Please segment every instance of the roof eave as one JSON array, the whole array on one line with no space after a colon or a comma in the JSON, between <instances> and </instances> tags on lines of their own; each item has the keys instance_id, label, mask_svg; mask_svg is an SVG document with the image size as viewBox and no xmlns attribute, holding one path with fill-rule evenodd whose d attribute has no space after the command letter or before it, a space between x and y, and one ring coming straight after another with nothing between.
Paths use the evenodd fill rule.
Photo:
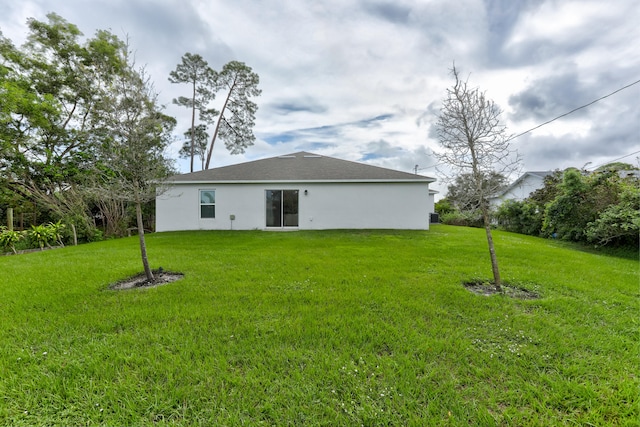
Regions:
<instances>
[{"instance_id":1,"label":"roof eave","mask_svg":"<svg viewBox=\"0 0 640 427\"><path fill-rule=\"evenodd\" d=\"M424 179L351 179L313 180L232 180L181 180L175 181L169 180L164 182L164 184L171 185L192 184L196 184L200 185L205 184L209 185L214 184L261 184L284 183L288 184L297 183L382 183L419 183L428 184L436 181L434 178L426 178Z\"/></svg>"}]
</instances>

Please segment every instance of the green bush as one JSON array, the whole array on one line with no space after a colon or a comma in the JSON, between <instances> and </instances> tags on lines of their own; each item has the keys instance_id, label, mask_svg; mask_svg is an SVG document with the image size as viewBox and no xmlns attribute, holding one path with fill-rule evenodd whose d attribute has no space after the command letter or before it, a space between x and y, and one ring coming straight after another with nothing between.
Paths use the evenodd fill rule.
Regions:
<instances>
[{"instance_id":1,"label":"green bush","mask_svg":"<svg viewBox=\"0 0 640 427\"><path fill-rule=\"evenodd\" d=\"M545 186L523 201L506 201L498 209L495 216L499 227L507 231L530 235L552 237L582 243L595 244L601 246L638 248L640 232L640 187L637 179L632 176L622 177L615 171L602 171L590 174L574 169L567 169L562 176L557 175L545 180Z\"/></svg>"},{"instance_id":2,"label":"green bush","mask_svg":"<svg viewBox=\"0 0 640 427\"><path fill-rule=\"evenodd\" d=\"M17 253L15 246L15 244L24 239L24 234L18 231L10 230L6 227L2 226L0 229L0 246L6 249L11 249L13 253Z\"/></svg>"},{"instance_id":3,"label":"green bush","mask_svg":"<svg viewBox=\"0 0 640 427\"><path fill-rule=\"evenodd\" d=\"M54 236L52 230L46 225L32 225L30 230L28 232L28 236L33 244L37 244L40 249L43 250L45 246L50 247L50 243L54 240Z\"/></svg>"},{"instance_id":4,"label":"green bush","mask_svg":"<svg viewBox=\"0 0 640 427\"><path fill-rule=\"evenodd\" d=\"M640 189L632 185L626 185L620 197L620 203L610 206L602 212L596 220L588 224L585 233L589 242L601 245L623 246L627 245L637 247L640 239Z\"/></svg>"},{"instance_id":5,"label":"green bush","mask_svg":"<svg viewBox=\"0 0 640 427\"><path fill-rule=\"evenodd\" d=\"M495 215L499 227L507 231L530 235L539 236L543 225L544 213L535 202L529 200L521 201L506 200L498 209Z\"/></svg>"},{"instance_id":6,"label":"green bush","mask_svg":"<svg viewBox=\"0 0 640 427\"><path fill-rule=\"evenodd\" d=\"M461 226L476 227L480 228L483 227L483 223L482 216L479 211L469 211L463 212L457 211L453 211L442 215L441 220L442 224Z\"/></svg>"},{"instance_id":7,"label":"green bush","mask_svg":"<svg viewBox=\"0 0 640 427\"><path fill-rule=\"evenodd\" d=\"M64 246L63 240L63 233L66 227L67 226L59 221L55 223L51 222L45 226L48 230L52 242L57 242L60 246Z\"/></svg>"}]
</instances>

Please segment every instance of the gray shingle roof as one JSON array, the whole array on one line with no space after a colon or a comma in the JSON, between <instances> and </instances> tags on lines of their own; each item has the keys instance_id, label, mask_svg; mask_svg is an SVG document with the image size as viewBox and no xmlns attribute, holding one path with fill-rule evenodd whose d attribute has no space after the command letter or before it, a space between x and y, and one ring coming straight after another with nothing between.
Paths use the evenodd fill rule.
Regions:
<instances>
[{"instance_id":1,"label":"gray shingle roof","mask_svg":"<svg viewBox=\"0 0 640 427\"><path fill-rule=\"evenodd\" d=\"M245 182L268 182L301 181L333 182L346 181L364 182L371 181L381 181L396 182L400 181L411 182L419 181L426 182L432 182L436 179L420 175L319 155L307 152L299 152L290 154L232 165L196 172L173 176L167 181L176 183Z\"/></svg>"}]
</instances>

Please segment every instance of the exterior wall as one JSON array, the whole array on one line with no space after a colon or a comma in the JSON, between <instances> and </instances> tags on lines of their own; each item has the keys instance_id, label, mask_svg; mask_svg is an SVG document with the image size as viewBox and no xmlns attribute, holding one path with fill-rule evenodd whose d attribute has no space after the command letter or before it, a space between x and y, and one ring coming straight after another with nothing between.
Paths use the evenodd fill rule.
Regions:
<instances>
[{"instance_id":1,"label":"exterior wall","mask_svg":"<svg viewBox=\"0 0 640 427\"><path fill-rule=\"evenodd\" d=\"M429 194L428 199L427 210L429 214L434 213L435 213L435 193L433 194Z\"/></svg>"},{"instance_id":2,"label":"exterior wall","mask_svg":"<svg viewBox=\"0 0 640 427\"><path fill-rule=\"evenodd\" d=\"M429 193L428 184L424 182L410 183L319 183L227 184L198 185L192 184L174 185L156 199L156 231L187 230L236 230L266 229L265 190L299 190L299 229L356 229L360 228L397 229L429 229ZM216 190L216 219L200 219L199 190ZM235 221L230 221L230 215L235 215Z\"/></svg>"},{"instance_id":3,"label":"exterior wall","mask_svg":"<svg viewBox=\"0 0 640 427\"><path fill-rule=\"evenodd\" d=\"M544 178L537 175L528 174L516 185L508 189L505 193L498 197L491 199L490 203L494 207L496 207L506 200L522 201L528 197L534 191L544 186Z\"/></svg>"}]
</instances>

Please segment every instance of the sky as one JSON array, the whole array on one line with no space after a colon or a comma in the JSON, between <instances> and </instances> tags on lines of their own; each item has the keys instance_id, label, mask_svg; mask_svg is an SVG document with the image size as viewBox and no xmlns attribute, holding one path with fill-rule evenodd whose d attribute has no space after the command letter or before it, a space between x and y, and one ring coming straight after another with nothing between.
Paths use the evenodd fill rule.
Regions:
<instances>
[{"instance_id":1,"label":"sky","mask_svg":"<svg viewBox=\"0 0 640 427\"><path fill-rule=\"evenodd\" d=\"M146 67L167 113L177 118L176 139L167 152L175 159L190 123L190 110L171 104L175 97L189 95L189 86L169 83L168 77L186 52L200 54L216 71L231 60L242 61L260 76L261 96L254 99L258 106L254 131L256 142L242 155L230 155L219 140L212 157L212 167L303 151L405 171L438 178L435 189L445 196L448 167L439 164L433 153L441 150L434 129L447 89L454 83L450 73L453 63L471 87L478 87L504 111L501 118L509 134L517 135L622 88L634 84L589 106L518 137L510 142L522 159L521 170L536 171L581 167L592 169L612 161L640 164L640 85L640 47L640 4L635 0L378 0L64 0L0 0L0 31L19 47L27 36L27 18L46 20L46 14L53 11L80 29L86 38L94 35L96 30L109 30L122 39L128 38L138 64ZM179 171L188 173L189 161L176 160Z\"/></svg>"}]
</instances>

